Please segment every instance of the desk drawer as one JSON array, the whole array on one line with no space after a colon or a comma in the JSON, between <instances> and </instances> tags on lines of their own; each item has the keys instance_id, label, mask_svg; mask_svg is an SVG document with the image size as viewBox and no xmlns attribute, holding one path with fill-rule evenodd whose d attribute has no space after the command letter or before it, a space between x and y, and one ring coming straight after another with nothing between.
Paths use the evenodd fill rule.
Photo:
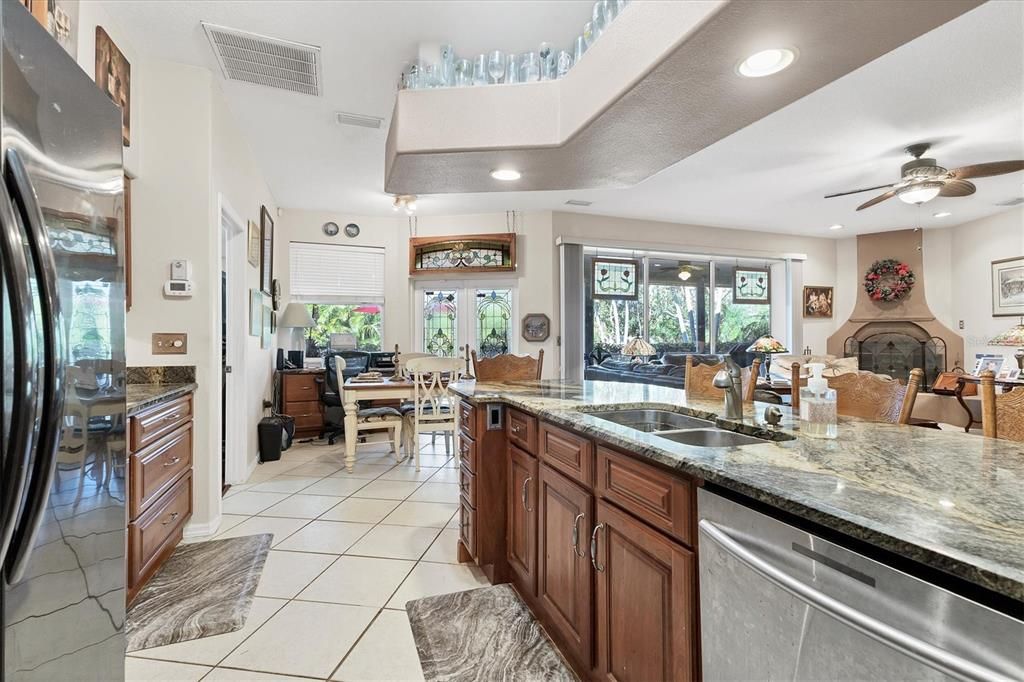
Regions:
<instances>
[{"instance_id":1,"label":"desk drawer","mask_svg":"<svg viewBox=\"0 0 1024 682\"><path fill-rule=\"evenodd\" d=\"M467 502L475 509L477 506L477 498L476 475L464 466L461 466L459 470L460 474L459 479L460 493L463 501Z\"/></svg>"},{"instance_id":2,"label":"desk drawer","mask_svg":"<svg viewBox=\"0 0 1024 682\"><path fill-rule=\"evenodd\" d=\"M459 408L460 430L471 438L477 438L476 408L467 402L460 400Z\"/></svg>"},{"instance_id":3,"label":"desk drawer","mask_svg":"<svg viewBox=\"0 0 1024 682\"><path fill-rule=\"evenodd\" d=\"M538 423L535 417L510 408L507 413L508 437L509 441L523 450L536 456L538 443Z\"/></svg>"},{"instance_id":4,"label":"desk drawer","mask_svg":"<svg viewBox=\"0 0 1024 682\"><path fill-rule=\"evenodd\" d=\"M130 420L131 450L135 452L148 445L153 443L172 432L191 419L193 414L193 394L188 395L163 403L133 416Z\"/></svg>"},{"instance_id":5,"label":"desk drawer","mask_svg":"<svg viewBox=\"0 0 1024 682\"><path fill-rule=\"evenodd\" d=\"M474 474L478 471L477 452L477 443L463 434L459 438L459 442L461 465Z\"/></svg>"},{"instance_id":6,"label":"desk drawer","mask_svg":"<svg viewBox=\"0 0 1024 682\"><path fill-rule=\"evenodd\" d=\"M129 514L131 519L135 519L155 500L172 485L177 478L192 467L193 441L193 425L189 421L181 428L157 442L130 456L130 495Z\"/></svg>"},{"instance_id":7,"label":"desk drawer","mask_svg":"<svg viewBox=\"0 0 1024 682\"><path fill-rule=\"evenodd\" d=\"M540 458L566 476L591 488L594 481L594 452L593 445L589 440L565 430L550 425L543 422L540 426Z\"/></svg>"},{"instance_id":8,"label":"desk drawer","mask_svg":"<svg viewBox=\"0 0 1024 682\"><path fill-rule=\"evenodd\" d=\"M289 402L317 402L319 393L316 379L318 375L314 374L286 374L282 376L284 388L283 393L284 401Z\"/></svg>"},{"instance_id":9,"label":"desk drawer","mask_svg":"<svg viewBox=\"0 0 1024 682\"><path fill-rule=\"evenodd\" d=\"M190 472L185 475L165 493L140 517L128 524L129 566L129 578L132 586L145 582L156 569L170 554L180 539L182 529L192 514L192 477Z\"/></svg>"}]
</instances>

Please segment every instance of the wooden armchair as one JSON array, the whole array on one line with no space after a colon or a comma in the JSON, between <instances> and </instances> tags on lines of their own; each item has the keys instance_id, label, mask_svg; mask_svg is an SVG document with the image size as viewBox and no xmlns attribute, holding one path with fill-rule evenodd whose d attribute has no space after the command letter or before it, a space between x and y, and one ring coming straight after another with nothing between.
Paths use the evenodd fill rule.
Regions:
<instances>
[{"instance_id":1,"label":"wooden armchair","mask_svg":"<svg viewBox=\"0 0 1024 682\"><path fill-rule=\"evenodd\" d=\"M982 403L982 422L984 436L1024 442L1024 388L1018 387L1009 392L997 395L994 375L990 370L981 374L980 388Z\"/></svg>"},{"instance_id":2,"label":"wooden armchair","mask_svg":"<svg viewBox=\"0 0 1024 682\"><path fill-rule=\"evenodd\" d=\"M719 371L729 369L725 361L712 365L701 364L693 365L692 356L688 355L686 359L686 367L684 379L684 390L688 397L720 399L724 397L724 390L713 386L714 377ZM753 402L757 379L762 360L757 357L749 369L745 367L742 371L743 377L743 402Z\"/></svg>"},{"instance_id":3,"label":"wooden armchair","mask_svg":"<svg viewBox=\"0 0 1024 682\"><path fill-rule=\"evenodd\" d=\"M829 386L837 391L837 411L839 415L852 416L873 421L901 424L909 424L917 394L924 376L923 370L917 367L911 371L909 382L905 386L897 379L887 379L871 373L849 373L826 378ZM797 392L799 388L795 386L793 391ZM806 378L803 382L806 386Z\"/></svg>"},{"instance_id":4,"label":"wooden armchair","mask_svg":"<svg viewBox=\"0 0 1024 682\"><path fill-rule=\"evenodd\" d=\"M520 356L509 354L498 355L490 358L478 358L476 351L472 351L472 357L474 372L477 381L486 382L523 381L540 380L542 371L544 350L540 349L537 358L528 355Z\"/></svg>"}]
</instances>

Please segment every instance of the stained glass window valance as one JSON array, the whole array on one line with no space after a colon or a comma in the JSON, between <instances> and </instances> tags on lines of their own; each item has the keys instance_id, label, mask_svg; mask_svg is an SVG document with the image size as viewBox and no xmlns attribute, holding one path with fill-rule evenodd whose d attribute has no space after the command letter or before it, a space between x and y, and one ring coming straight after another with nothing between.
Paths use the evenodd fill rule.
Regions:
<instances>
[{"instance_id":1,"label":"stained glass window valance","mask_svg":"<svg viewBox=\"0 0 1024 682\"><path fill-rule=\"evenodd\" d=\"M596 299L636 300L638 296L637 273L639 262L633 259L594 258L592 269L592 296Z\"/></svg>"},{"instance_id":2,"label":"stained glass window valance","mask_svg":"<svg viewBox=\"0 0 1024 682\"><path fill-rule=\"evenodd\" d=\"M514 233L487 234L414 238L410 239L410 275L427 273L434 274L449 272L513 272L516 268Z\"/></svg>"}]
</instances>

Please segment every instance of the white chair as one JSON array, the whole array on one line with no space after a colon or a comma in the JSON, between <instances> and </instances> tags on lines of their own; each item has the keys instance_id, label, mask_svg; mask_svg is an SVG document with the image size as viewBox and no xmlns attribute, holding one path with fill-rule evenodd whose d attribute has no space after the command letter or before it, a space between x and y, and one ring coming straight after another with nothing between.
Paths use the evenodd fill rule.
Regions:
<instances>
[{"instance_id":1,"label":"white chair","mask_svg":"<svg viewBox=\"0 0 1024 682\"><path fill-rule=\"evenodd\" d=\"M419 438L421 433L443 433L447 452L451 454L451 444L458 430L458 412L455 408L455 402L448 390L448 382L458 380L462 373L463 361L457 358L424 357L407 360L406 367L414 383L414 396L412 410L406 413L407 453L411 447L415 453L416 470L420 471Z\"/></svg>"},{"instance_id":2,"label":"white chair","mask_svg":"<svg viewBox=\"0 0 1024 682\"><path fill-rule=\"evenodd\" d=\"M435 357L434 355L426 353L408 352L410 353L398 353L396 350L395 363L395 370L396 376L404 376L407 371L407 364L410 360L427 357Z\"/></svg>"},{"instance_id":3,"label":"white chair","mask_svg":"<svg viewBox=\"0 0 1024 682\"><path fill-rule=\"evenodd\" d=\"M377 430L386 429L389 434L389 441L397 463L405 459L401 454L403 419L402 413L398 409L391 407L376 407L357 410L356 433L351 434L346 433L345 438L352 438L358 448L358 432L366 430ZM339 389L342 393L342 404L343 402L344 381L343 371L346 365L344 358L335 355L334 362L337 382ZM406 458L410 450L406 449Z\"/></svg>"}]
</instances>

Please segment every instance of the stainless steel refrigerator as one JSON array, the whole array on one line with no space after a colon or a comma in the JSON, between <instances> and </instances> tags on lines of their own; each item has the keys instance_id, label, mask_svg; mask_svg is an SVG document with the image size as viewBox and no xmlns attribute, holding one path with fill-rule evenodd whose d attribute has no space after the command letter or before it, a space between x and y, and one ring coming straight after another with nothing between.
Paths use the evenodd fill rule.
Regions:
<instances>
[{"instance_id":1,"label":"stainless steel refrigerator","mask_svg":"<svg viewBox=\"0 0 1024 682\"><path fill-rule=\"evenodd\" d=\"M0 556L2 560L2 680L120 680L124 677L126 417L125 413L123 180L120 111L16 0L0 0L0 86L2 169L0 187L0 277L2 284L2 442L0 475Z\"/></svg>"}]
</instances>

